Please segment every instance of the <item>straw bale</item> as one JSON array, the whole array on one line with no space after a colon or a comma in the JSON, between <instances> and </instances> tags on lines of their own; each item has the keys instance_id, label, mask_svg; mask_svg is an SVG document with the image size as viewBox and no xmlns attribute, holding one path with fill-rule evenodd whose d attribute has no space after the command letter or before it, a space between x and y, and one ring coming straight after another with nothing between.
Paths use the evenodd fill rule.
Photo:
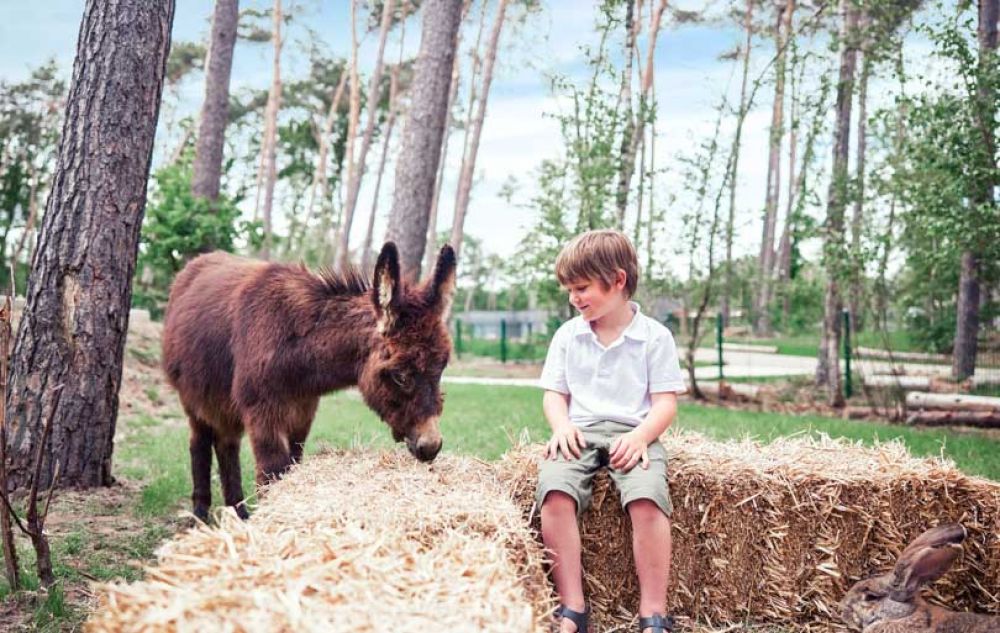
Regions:
<instances>
[{"instance_id":1,"label":"straw bale","mask_svg":"<svg viewBox=\"0 0 1000 633\"><path fill-rule=\"evenodd\" d=\"M928 591L928 598L952 608L1000 613L1000 484L962 474L947 460L913 458L899 442L870 447L824 438L779 439L765 446L752 441L715 442L697 434L671 432L663 439L669 455L669 478L674 505L672 577L667 609L711 626L744 622L769 623L791 628L826 630L842 628L836 606L849 587L860 578L889 569L907 542L930 526L949 521L959 521L970 530L961 561ZM608 476L595 477L594 504L581 521L586 589L595 611L597 630L608 630L633 617L639 597L631 551L631 527ZM510 452L501 463L501 476L536 529L539 521L532 505L541 446L533 445Z\"/></svg>"},{"instance_id":2,"label":"straw bale","mask_svg":"<svg viewBox=\"0 0 1000 633\"><path fill-rule=\"evenodd\" d=\"M249 521L241 522L230 512L220 513L219 527L200 526L174 538L159 549L157 566L147 569L145 581L99 585L100 607L87 624L87 631L194 631L269 632L425 630L495 632L542 632L553 601L541 566L541 551L511 498L504 493L492 466L476 460L443 455L429 468L402 452L338 452L310 458L263 492L261 503Z\"/></svg>"}]
</instances>

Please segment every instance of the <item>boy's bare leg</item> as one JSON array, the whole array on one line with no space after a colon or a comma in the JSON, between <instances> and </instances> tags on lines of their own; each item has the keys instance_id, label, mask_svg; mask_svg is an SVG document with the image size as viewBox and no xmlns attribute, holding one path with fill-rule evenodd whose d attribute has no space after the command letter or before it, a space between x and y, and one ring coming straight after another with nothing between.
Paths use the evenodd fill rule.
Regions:
<instances>
[{"instance_id":1,"label":"boy's bare leg","mask_svg":"<svg viewBox=\"0 0 1000 633\"><path fill-rule=\"evenodd\" d=\"M543 541L547 550L551 551L552 573L557 593L562 604L570 609L581 612L585 610L585 602L582 583L581 540L577 521L576 502L567 494L556 491L547 494L541 506L541 524ZM569 619L562 619L560 631L571 633L576 632L576 627Z\"/></svg>"},{"instance_id":2,"label":"boy's bare leg","mask_svg":"<svg viewBox=\"0 0 1000 633\"><path fill-rule=\"evenodd\" d=\"M657 613L666 615L666 595L668 586L671 560L671 521L652 500L640 499L627 504L633 527L633 551L640 588L640 600L639 613L640 617L647 617Z\"/></svg>"}]
</instances>

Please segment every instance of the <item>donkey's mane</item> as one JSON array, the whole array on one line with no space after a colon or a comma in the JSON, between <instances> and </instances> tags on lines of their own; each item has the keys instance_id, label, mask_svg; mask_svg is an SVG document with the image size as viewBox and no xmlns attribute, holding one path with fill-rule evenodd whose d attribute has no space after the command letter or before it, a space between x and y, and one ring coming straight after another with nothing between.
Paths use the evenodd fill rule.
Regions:
<instances>
[{"instance_id":1,"label":"donkey's mane","mask_svg":"<svg viewBox=\"0 0 1000 633\"><path fill-rule=\"evenodd\" d=\"M324 293L330 296L361 295L370 291L370 282L357 267L352 265L342 272L338 272L329 267L321 267L317 272L317 277L321 281Z\"/></svg>"}]
</instances>

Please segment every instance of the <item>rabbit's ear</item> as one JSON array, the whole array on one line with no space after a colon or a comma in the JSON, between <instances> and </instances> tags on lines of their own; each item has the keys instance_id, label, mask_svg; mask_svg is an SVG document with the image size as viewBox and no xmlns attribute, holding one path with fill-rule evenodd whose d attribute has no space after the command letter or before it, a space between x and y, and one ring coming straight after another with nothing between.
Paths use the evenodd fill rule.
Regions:
<instances>
[{"instance_id":1,"label":"rabbit's ear","mask_svg":"<svg viewBox=\"0 0 1000 633\"><path fill-rule=\"evenodd\" d=\"M958 524L948 524L926 531L905 549L894 569L894 579L889 597L897 601L908 601L913 597L922 585L938 578L946 572L962 552L961 543L966 535L965 528Z\"/></svg>"}]
</instances>

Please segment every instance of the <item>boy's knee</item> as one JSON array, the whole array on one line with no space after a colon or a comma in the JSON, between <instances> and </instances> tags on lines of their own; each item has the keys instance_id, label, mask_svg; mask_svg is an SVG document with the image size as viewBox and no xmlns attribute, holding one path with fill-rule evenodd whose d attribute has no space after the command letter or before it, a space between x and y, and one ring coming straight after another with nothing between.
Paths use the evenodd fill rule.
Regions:
<instances>
[{"instance_id":1,"label":"boy's knee","mask_svg":"<svg viewBox=\"0 0 1000 633\"><path fill-rule=\"evenodd\" d=\"M541 505L542 510L547 513L571 514L575 516L577 512L577 501L568 493L558 490L552 490L545 494L544 498Z\"/></svg>"},{"instance_id":2,"label":"boy's knee","mask_svg":"<svg viewBox=\"0 0 1000 633\"><path fill-rule=\"evenodd\" d=\"M633 523L666 520L669 524L669 517L661 507L651 499L641 498L629 502L627 506L627 510Z\"/></svg>"}]
</instances>

